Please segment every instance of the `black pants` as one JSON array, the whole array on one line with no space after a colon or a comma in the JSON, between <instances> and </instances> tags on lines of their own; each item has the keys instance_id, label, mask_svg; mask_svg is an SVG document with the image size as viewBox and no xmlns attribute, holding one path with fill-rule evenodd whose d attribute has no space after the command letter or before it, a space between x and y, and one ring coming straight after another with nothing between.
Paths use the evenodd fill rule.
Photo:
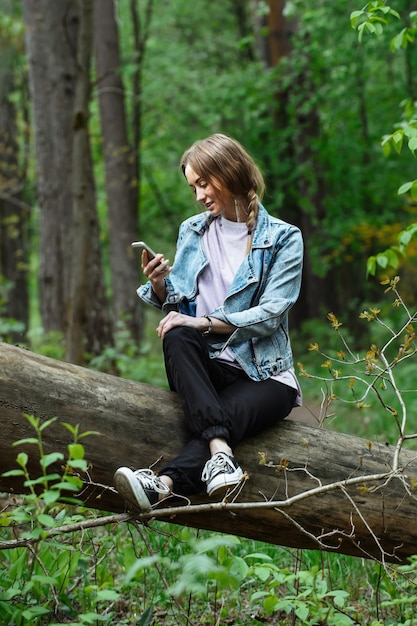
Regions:
<instances>
[{"instance_id":1,"label":"black pants","mask_svg":"<svg viewBox=\"0 0 417 626\"><path fill-rule=\"evenodd\" d=\"M166 372L171 390L176 391L181 401L191 436L190 441L180 455L166 465L159 473L170 476L174 483L173 492L183 495L192 495L204 490L201 475L205 462L210 458L209 441L215 437L224 438L233 450L244 437L253 435L285 418L293 407L296 391L290 387L277 381L269 380L257 382L249 378L242 370L209 357L206 341L197 330L185 327L177 327L167 333L163 342Z\"/></svg>"}]
</instances>

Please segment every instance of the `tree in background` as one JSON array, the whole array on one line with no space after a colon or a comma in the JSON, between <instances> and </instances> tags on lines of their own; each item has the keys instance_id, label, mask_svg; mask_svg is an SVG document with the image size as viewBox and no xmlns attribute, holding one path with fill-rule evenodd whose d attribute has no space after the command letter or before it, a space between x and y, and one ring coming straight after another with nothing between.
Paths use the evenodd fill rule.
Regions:
<instances>
[{"instance_id":1,"label":"tree in background","mask_svg":"<svg viewBox=\"0 0 417 626\"><path fill-rule=\"evenodd\" d=\"M88 129L91 49L88 42L92 37L92 21L87 19L92 0L76 0L68 2L36 2L24 0L23 4L30 77L36 152L38 193L40 208L39 239L40 274L39 280L42 321L45 331L56 330L65 332L67 337L67 359L81 364L85 352L99 353L112 342L107 301L105 297L94 189Z\"/></svg>"},{"instance_id":2,"label":"tree in background","mask_svg":"<svg viewBox=\"0 0 417 626\"><path fill-rule=\"evenodd\" d=\"M25 151L20 152L17 129L17 106L12 97L18 82L24 83L21 70L22 32L20 28L14 32L10 30L10 22L14 20L15 7L9 2L3 5L0 20L0 35L2 42L0 50L0 315L20 321L21 326L12 326L11 336L16 342L22 335L22 330L27 330L29 319L28 278L29 260L29 234L28 230L29 206L25 203L23 194L26 176L27 159ZM26 117L26 108L22 112Z\"/></svg>"},{"instance_id":3,"label":"tree in background","mask_svg":"<svg viewBox=\"0 0 417 626\"><path fill-rule=\"evenodd\" d=\"M131 0L131 10L135 48L137 55L137 64L133 82L133 102L130 126L131 143L128 138L129 132L125 108L125 91L120 71L121 63L117 17L117 4L112 0L94 0L94 28L96 77L103 143L103 156L106 172L106 192L109 226L109 253L113 308L115 319L123 319L136 339L141 338L142 322L140 299L134 297L134 291L138 281L138 259L130 245L138 230L140 164L141 116L141 76L142 60L146 45L146 40L152 9L152 2L148 0L145 21L142 30L136 0Z\"/></svg>"}]
</instances>

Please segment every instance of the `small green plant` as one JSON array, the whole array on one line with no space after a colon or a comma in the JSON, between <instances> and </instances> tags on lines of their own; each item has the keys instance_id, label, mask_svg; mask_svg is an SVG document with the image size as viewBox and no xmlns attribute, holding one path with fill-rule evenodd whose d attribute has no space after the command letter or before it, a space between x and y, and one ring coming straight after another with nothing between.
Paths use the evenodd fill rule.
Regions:
<instances>
[{"instance_id":1,"label":"small green plant","mask_svg":"<svg viewBox=\"0 0 417 626\"><path fill-rule=\"evenodd\" d=\"M251 574L263 583L263 590L252 593L251 602L256 605L260 603L266 615L274 614L285 616L295 615L301 623L314 625L320 623L336 626L343 626L355 623L354 614L354 609L347 604L349 594L346 590L330 589L328 573L321 571L316 565L310 570L294 572L277 567L274 563L265 560L260 562L255 562L251 569ZM248 559L259 558L259 555L248 555Z\"/></svg>"},{"instance_id":2,"label":"small green plant","mask_svg":"<svg viewBox=\"0 0 417 626\"><path fill-rule=\"evenodd\" d=\"M3 477L14 477L23 481L23 487L28 491L27 495L11 498L1 511L0 522L4 537L0 544L2 555L0 566L0 615L4 624L25 626L50 623L52 617L68 614L76 615L78 611L71 596L74 575L85 560L85 556L68 541L57 542L52 538L64 532L66 527L83 519L81 502L76 496L83 486L83 477L87 471L84 446L79 442L94 432L79 432L78 426L62 424L72 435L72 441L68 444L66 457L62 452L45 453L42 433L56 421L56 417L45 421L31 415L24 416L34 431L34 436L15 441L15 446L36 447L39 458L39 472L35 477L29 472L30 458L26 451L19 452L16 459L18 468L4 472ZM91 590L88 604L94 606L106 600L112 599L106 589L99 588ZM83 618L82 624L93 623L87 618Z\"/></svg>"},{"instance_id":3,"label":"small green plant","mask_svg":"<svg viewBox=\"0 0 417 626\"><path fill-rule=\"evenodd\" d=\"M410 311L398 291L399 276L383 282L386 293L394 294L393 308L402 311L401 319L395 318L397 324L390 326L389 319L383 319L379 307L369 307L360 314L360 318L366 322L378 326L378 343L373 340L370 345L359 353L351 349L343 334L342 323L334 313L328 313L328 319L331 327L340 339L339 349L333 353L324 352L316 341L310 344L309 350L321 356L324 360L321 365L324 375L310 374L303 365L299 363L300 375L320 381L326 385L322 392L326 398L326 414L322 417L322 421L328 416L330 406L337 402L366 411L371 405L372 400L376 400L393 422L394 429L389 429L397 438L397 458L400 450L405 442L409 443L416 438L408 433L408 417L417 401L415 389L409 386L409 380L403 380L404 387L399 383L401 366L407 365L417 352L416 335L414 328L416 314Z\"/></svg>"}]
</instances>

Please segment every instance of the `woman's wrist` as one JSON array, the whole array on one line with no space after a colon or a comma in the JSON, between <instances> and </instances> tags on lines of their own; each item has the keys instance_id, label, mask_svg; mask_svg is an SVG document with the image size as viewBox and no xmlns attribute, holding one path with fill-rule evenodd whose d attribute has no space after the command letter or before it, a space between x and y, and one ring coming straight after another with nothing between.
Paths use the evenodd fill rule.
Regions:
<instances>
[{"instance_id":1,"label":"woman's wrist","mask_svg":"<svg viewBox=\"0 0 417 626\"><path fill-rule=\"evenodd\" d=\"M153 291L160 302L162 303L165 301L166 295L166 284L165 279L162 279L162 281L155 281L150 280L151 285Z\"/></svg>"},{"instance_id":2,"label":"woman's wrist","mask_svg":"<svg viewBox=\"0 0 417 626\"><path fill-rule=\"evenodd\" d=\"M201 334L204 336L208 336L212 331L213 323L211 317L210 317L207 315L203 315L203 317L207 322L207 324Z\"/></svg>"}]
</instances>

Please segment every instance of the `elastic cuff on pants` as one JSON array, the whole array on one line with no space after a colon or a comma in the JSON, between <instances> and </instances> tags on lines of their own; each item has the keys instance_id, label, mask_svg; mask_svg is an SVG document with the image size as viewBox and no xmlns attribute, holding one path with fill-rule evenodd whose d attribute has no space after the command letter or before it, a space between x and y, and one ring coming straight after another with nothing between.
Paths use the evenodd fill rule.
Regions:
<instances>
[{"instance_id":1,"label":"elastic cuff on pants","mask_svg":"<svg viewBox=\"0 0 417 626\"><path fill-rule=\"evenodd\" d=\"M201 433L201 436L204 440L209 441L214 438L220 438L225 439L228 444L229 444L230 437L229 432L227 428L221 425L214 425L209 427Z\"/></svg>"}]
</instances>

